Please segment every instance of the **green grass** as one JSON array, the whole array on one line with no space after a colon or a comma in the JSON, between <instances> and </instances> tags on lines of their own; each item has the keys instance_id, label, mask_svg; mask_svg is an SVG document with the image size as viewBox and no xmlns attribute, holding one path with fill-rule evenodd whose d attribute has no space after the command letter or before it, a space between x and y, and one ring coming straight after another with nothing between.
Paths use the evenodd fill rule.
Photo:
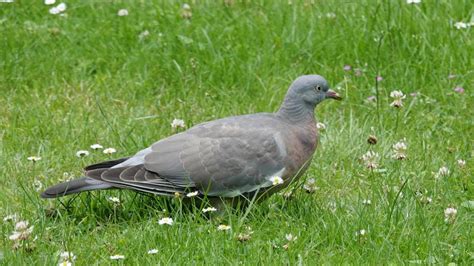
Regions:
<instances>
[{"instance_id":1,"label":"green grass","mask_svg":"<svg viewBox=\"0 0 474 266\"><path fill-rule=\"evenodd\" d=\"M7 265L52 265L58 262L58 252L68 250L77 255L77 265L116 263L108 257L120 253L127 257L121 264L277 264L388 264L431 263L469 265L474 264L474 212L465 202L474 199L473 165L474 121L474 28L457 30L453 24L459 21L469 22L474 11L473 1L425 1L418 5L409 5L404 1L314 1L314 5L295 0L293 6L284 1L238 1L230 7L217 0L191 2L193 17L188 21L180 17L180 3L168 1L68 1L67 17L51 15L42 1L17 1L11 4L0 3L0 217L15 213L34 226L33 234L22 249L14 250L8 237L14 229L13 222L2 222L0 243L0 263ZM316 117L327 125L310 168L302 179L315 178L319 190L309 195L297 185L295 196L287 200L279 194L252 208L247 216L242 212L230 212L217 219L205 219L197 209L184 210L177 199L168 202L127 191L104 191L56 200L42 200L32 184L36 178L47 187L64 178L63 173L79 176L84 165L110 158L98 151L80 160L74 153L96 143L119 150L113 157L127 156L174 132L169 125L173 118L183 118L188 126L226 116L276 110L292 80L301 74L320 73L346 98L341 102L325 102L316 108ZM367 170L358 159L370 149L380 154L380 172ZM391 145L404 138L408 145L408 160L400 161L391 158ZM390 108L391 90L400 90L407 94L403 109ZM455 222L444 222L444 210L451 206L458 210ZM249 225L254 232L249 241L241 243L235 239ZM442 166L449 167L450 175L436 180L433 175ZM299 237L286 251L283 247L288 232ZM157 221L164 216L174 217L174 226L160 226ZM110 196L120 196L122 204L116 208L106 199ZM231 232L216 231L220 223L232 225ZM379 142L371 147L366 142L368 135L375 135ZM417 190L432 198L432 204L424 204ZM378 95L378 104L364 102L369 95ZM41 162L33 163L25 159L32 155L42 156ZM127 7L130 16L118 17L116 11ZM151 34L142 40L137 36L146 29ZM453 92L456 86L465 87L465 94ZM464 168L457 167L457 159L467 160ZM361 228L368 231L362 238L355 235ZM146 254L152 247L160 251L155 255ZM376 75L384 76L376 89ZM345 64L352 65L353 71L343 71ZM372 205L362 205L363 199L371 199ZM362 75L356 76L354 68L362 69ZM408 96L412 92L419 92L417 97Z\"/></svg>"}]
</instances>

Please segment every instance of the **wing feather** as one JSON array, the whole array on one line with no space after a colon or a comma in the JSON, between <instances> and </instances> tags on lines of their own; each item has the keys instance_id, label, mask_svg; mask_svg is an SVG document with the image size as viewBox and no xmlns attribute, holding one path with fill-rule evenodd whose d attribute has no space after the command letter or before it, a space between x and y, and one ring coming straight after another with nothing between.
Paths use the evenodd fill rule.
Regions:
<instances>
[{"instance_id":1,"label":"wing feather","mask_svg":"<svg viewBox=\"0 0 474 266\"><path fill-rule=\"evenodd\" d=\"M128 167L101 169L90 170L86 172L86 176L99 180L116 187L133 189L134 190L156 194L162 195L173 196L175 192L182 193L186 191L183 187L179 187L160 177L155 173L146 170L142 164Z\"/></svg>"},{"instance_id":2,"label":"wing feather","mask_svg":"<svg viewBox=\"0 0 474 266\"><path fill-rule=\"evenodd\" d=\"M193 187L199 188L202 193L206 193L211 196L234 195L253 191L271 185L269 178L277 173L283 173L285 168L284 159L286 155L286 148L279 132L268 128L257 125L245 127L239 121L228 123L208 123L191 129L187 131L160 141L152 145L151 152L144 157L144 164L146 169L153 172L177 186L186 188Z\"/></svg>"},{"instance_id":3,"label":"wing feather","mask_svg":"<svg viewBox=\"0 0 474 266\"><path fill-rule=\"evenodd\" d=\"M105 182L116 187L127 188L162 195L172 195L176 192L180 193L197 190L210 196L236 196L272 185L268 178L276 174L283 176L285 170L286 148L281 133L285 129L272 117L268 115L261 116L235 117L201 124L186 131L161 140L155 143L150 147L139 152L133 157L106 162L86 167L86 176Z\"/></svg>"},{"instance_id":4,"label":"wing feather","mask_svg":"<svg viewBox=\"0 0 474 266\"><path fill-rule=\"evenodd\" d=\"M131 182L135 181L134 178L135 174L139 169L143 168L143 165L134 165L136 166L129 167L122 171L118 177L123 181L127 182Z\"/></svg>"}]
</instances>

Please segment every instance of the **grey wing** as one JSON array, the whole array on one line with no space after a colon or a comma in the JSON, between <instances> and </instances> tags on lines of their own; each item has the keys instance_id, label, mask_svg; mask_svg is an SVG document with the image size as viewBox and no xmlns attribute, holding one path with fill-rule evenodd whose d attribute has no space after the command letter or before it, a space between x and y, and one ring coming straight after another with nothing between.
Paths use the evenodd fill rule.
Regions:
<instances>
[{"instance_id":1,"label":"grey wing","mask_svg":"<svg viewBox=\"0 0 474 266\"><path fill-rule=\"evenodd\" d=\"M192 186L187 188L178 186L162 178L155 173L146 169L143 164L133 166L127 166L116 168L104 168L89 170L85 172L85 176L97 180L101 181L113 187L131 189L139 191L161 195L172 196L176 193L184 194L193 190Z\"/></svg>"},{"instance_id":2,"label":"grey wing","mask_svg":"<svg viewBox=\"0 0 474 266\"><path fill-rule=\"evenodd\" d=\"M285 170L284 162L286 155L286 149L280 133L273 130L258 127L244 128L236 124L229 124L204 125L170 137L152 145L151 152L144 156L144 166L148 170L156 173L162 178L179 187L187 188L194 187L199 189L201 193L211 196L220 196L231 197L273 185L269 178L275 175L282 176Z\"/></svg>"},{"instance_id":3,"label":"grey wing","mask_svg":"<svg viewBox=\"0 0 474 266\"><path fill-rule=\"evenodd\" d=\"M183 194L194 188L190 187L181 187L171 183L165 179L162 178L155 173L146 169L143 163L144 157L147 153L152 152L150 147L139 152L135 155L129 158L125 158L117 160L109 161L87 166L85 169L85 176L100 181L113 187L126 188L144 192L162 195L173 196L176 192Z\"/></svg>"}]
</instances>

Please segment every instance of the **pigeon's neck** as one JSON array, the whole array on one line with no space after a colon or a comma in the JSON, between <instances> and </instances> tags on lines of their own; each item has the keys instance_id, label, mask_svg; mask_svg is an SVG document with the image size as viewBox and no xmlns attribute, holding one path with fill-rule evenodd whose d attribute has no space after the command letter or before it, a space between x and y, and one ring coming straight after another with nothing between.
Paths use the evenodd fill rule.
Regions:
<instances>
[{"instance_id":1,"label":"pigeon's neck","mask_svg":"<svg viewBox=\"0 0 474 266\"><path fill-rule=\"evenodd\" d=\"M290 97L286 97L280 108L276 114L280 117L292 123L308 123L315 122L314 111L315 107L308 104L301 99L295 99Z\"/></svg>"}]
</instances>

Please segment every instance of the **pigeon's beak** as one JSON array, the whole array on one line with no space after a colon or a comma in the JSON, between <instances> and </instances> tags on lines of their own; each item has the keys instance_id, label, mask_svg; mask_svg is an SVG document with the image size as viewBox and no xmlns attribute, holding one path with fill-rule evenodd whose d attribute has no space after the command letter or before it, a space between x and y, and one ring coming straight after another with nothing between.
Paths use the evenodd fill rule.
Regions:
<instances>
[{"instance_id":1,"label":"pigeon's beak","mask_svg":"<svg viewBox=\"0 0 474 266\"><path fill-rule=\"evenodd\" d=\"M337 100L342 100L342 97L336 92L330 89L326 92L326 97L329 98L331 98Z\"/></svg>"}]
</instances>

